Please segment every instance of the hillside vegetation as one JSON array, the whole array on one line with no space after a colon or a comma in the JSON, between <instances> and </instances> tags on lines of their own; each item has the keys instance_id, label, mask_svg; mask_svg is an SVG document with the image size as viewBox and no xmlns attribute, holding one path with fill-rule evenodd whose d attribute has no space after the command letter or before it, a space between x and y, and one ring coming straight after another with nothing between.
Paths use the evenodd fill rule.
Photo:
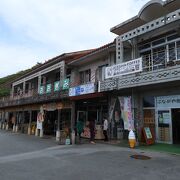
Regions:
<instances>
[{"instance_id":1,"label":"hillside vegetation","mask_svg":"<svg viewBox=\"0 0 180 180\"><path fill-rule=\"evenodd\" d=\"M37 64L30 69L29 69L22 71L19 72L2 78L0 78L0 98L4 97L5 96L9 96L10 94L11 87L11 83L15 80L27 73L38 66L42 64L41 63L37 63Z\"/></svg>"}]
</instances>

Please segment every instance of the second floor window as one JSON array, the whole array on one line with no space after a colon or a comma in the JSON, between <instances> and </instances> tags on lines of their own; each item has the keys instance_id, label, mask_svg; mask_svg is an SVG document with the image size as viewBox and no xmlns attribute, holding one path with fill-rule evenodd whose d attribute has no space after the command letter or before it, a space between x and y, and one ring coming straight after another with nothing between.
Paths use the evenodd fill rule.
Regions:
<instances>
[{"instance_id":1,"label":"second floor window","mask_svg":"<svg viewBox=\"0 0 180 180\"><path fill-rule=\"evenodd\" d=\"M82 71L80 73L80 83L83 84L87 83L91 81L91 71L89 68L88 70Z\"/></svg>"}]
</instances>

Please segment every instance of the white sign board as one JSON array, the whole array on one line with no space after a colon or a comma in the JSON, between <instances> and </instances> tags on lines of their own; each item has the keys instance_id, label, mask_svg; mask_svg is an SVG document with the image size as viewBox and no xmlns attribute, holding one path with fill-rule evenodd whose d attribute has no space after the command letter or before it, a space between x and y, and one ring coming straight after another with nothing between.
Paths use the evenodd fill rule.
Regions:
<instances>
[{"instance_id":1,"label":"white sign board","mask_svg":"<svg viewBox=\"0 0 180 180\"><path fill-rule=\"evenodd\" d=\"M118 76L130 74L140 72L142 71L142 58L138 58L138 59L133 60L123 63L111 66L112 67L106 67L105 72L105 79L116 77Z\"/></svg>"},{"instance_id":2,"label":"white sign board","mask_svg":"<svg viewBox=\"0 0 180 180\"><path fill-rule=\"evenodd\" d=\"M156 97L156 106L159 108L180 108L180 95L173 95L171 96L164 96Z\"/></svg>"},{"instance_id":3,"label":"white sign board","mask_svg":"<svg viewBox=\"0 0 180 180\"><path fill-rule=\"evenodd\" d=\"M88 84L82 85L75 87L70 88L69 91L69 96L75 96L87 94L94 93L95 91L95 84L94 83L90 83Z\"/></svg>"}]
</instances>

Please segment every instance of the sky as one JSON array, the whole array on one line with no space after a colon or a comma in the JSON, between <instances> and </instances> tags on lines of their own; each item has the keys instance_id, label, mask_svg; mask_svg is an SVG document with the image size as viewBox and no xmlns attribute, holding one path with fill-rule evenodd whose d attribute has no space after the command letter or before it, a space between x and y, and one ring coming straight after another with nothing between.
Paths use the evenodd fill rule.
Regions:
<instances>
[{"instance_id":1,"label":"sky","mask_svg":"<svg viewBox=\"0 0 180 180\"><path fill-rule=\"evenodd\" d=\"M141 8L148 0L0 0L0 78L31 67L39 62L42 63L60 54L99 47L112 41L116 38L116 35L110 32L110 28L138 14L138 13Z\"/></svg>"}]
</instances>

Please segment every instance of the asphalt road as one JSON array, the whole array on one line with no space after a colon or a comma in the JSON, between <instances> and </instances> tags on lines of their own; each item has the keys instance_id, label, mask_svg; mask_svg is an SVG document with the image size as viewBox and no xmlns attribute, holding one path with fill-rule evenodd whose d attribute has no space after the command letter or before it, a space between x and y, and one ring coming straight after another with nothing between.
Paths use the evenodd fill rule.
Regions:
<instances>
[{"instance_id":1,"label":"asphalt road","mask_svg":"<svg viewBox=\"0 0 180 180\"><path fill-rule=\"evenodd\" d=\"M180 156L154 152L143 152L139 150L133 150L109 145L97 144L95 145L89 144L69 146L58 145L53 139L41 139L37 137L19 134L13 134L13 133L0 130L0 180L73 180L144 180L180 180ZM149 160L140 160L132 159L130 156L135 154L146 155L152 158Z\"/></svg>"}]
</instances>

